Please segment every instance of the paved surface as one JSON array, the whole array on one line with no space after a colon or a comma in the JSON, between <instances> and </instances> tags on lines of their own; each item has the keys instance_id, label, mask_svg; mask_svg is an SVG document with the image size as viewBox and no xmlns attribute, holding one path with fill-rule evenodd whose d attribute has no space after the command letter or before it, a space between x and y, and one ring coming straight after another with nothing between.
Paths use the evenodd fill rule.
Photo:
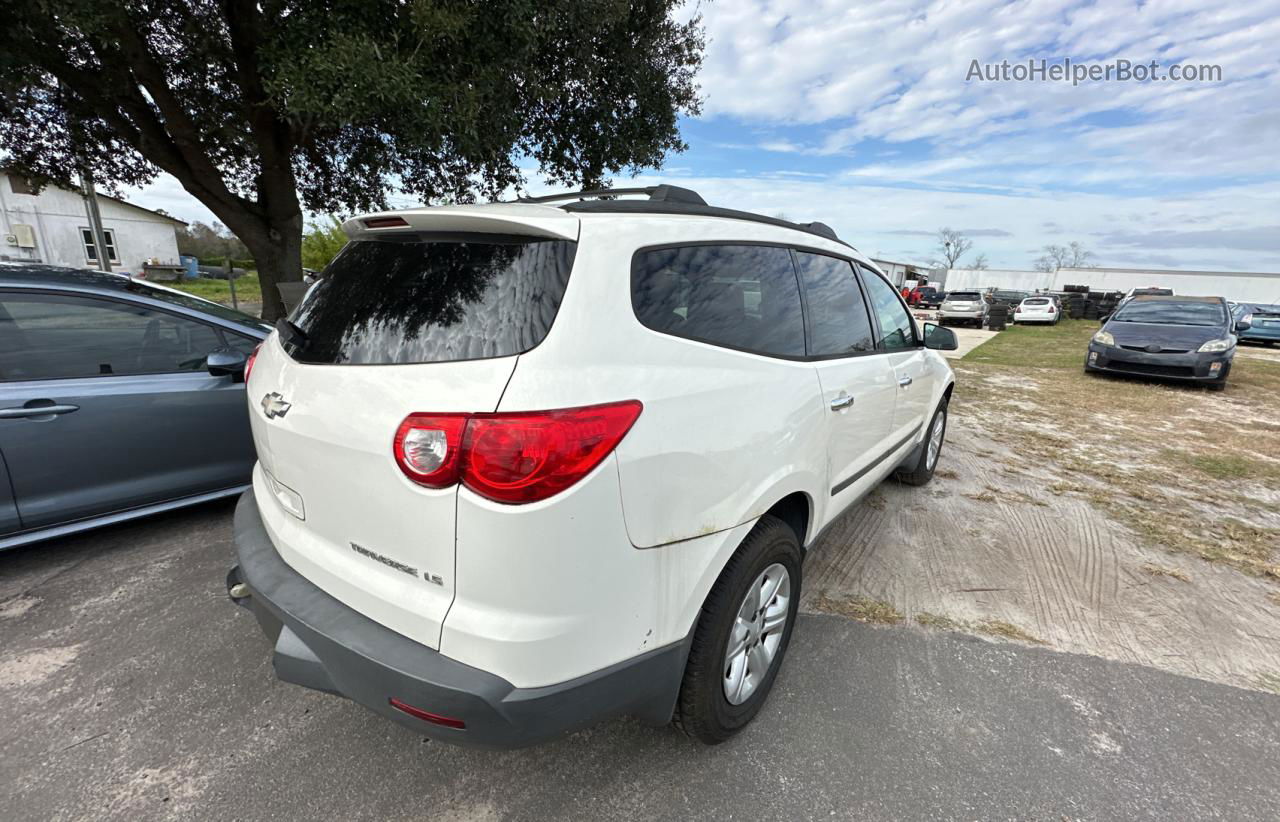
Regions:
<instances>
[{"instance_id":1,"label":"paved surface","mask_svg":"<svg viewBox=\"0 0 1280 822\"><path fill-rule=\"evenodd\" d=\"M0 819L392 819L583 818L866 819L1274 819L1280 817L1280 698L1156 672L1147 668L909 628L873 628L835 617L803 616L778 686L760 719L740 737L720 748L701 748L674 732L620 720L539 749L494 754L431 744L340 699L279 684L271 678L267 648L249 614L225 602L222 582L230 557L230 504L217 505L0 555Z\"/></svg>"}]
</instances>

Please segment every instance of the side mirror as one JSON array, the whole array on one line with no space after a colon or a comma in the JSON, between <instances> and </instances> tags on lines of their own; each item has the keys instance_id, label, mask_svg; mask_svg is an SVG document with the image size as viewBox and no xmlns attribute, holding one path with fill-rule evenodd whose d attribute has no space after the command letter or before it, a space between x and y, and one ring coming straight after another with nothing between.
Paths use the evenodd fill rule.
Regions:
<instances>
[{"instance_id":1,"label":"side mirror","mask_svg":"<svg viewBox=\"0 0 1280 822\"><path fill-rule=\"evenodd\" d=\"M1111 315L1107 314L1108 315L1102 315L1098 317L1100 326L1105 324L1109 320Z\"/></svg>"},{"instance_id":2,"label":"side mirror","mask_svg":"<svg viewBox=\"0 0 1280 822\"><path fill-rule=\"evenodd\" d=\"M247 358L244 353L230 348L218 348L208 354L206 361L206 366L210 375L217 377L230 376L236 381L243 379Z\"/></svg>"},{"instance_id":3,"label":"side mirror","mask_svg":"<svg viewBox=\"0 0 1280 822\"><path fill-rule=\"evenodd\" d=\"M924 346L929 349L951 351L958 349L958 338L953 330L931 323L924 323Z\"/></svg>"},{"instance_id":4,"label":"side mirror","mask_svg":"<svg viewBox=\"0 0 1280 822\"><path fill-rule=\"evenodd\" d=\"M1249 330L1252 326L1251 315L1244 315L1234 323L1236 332L1241 332Z\"/></svg>"}]
</instances>

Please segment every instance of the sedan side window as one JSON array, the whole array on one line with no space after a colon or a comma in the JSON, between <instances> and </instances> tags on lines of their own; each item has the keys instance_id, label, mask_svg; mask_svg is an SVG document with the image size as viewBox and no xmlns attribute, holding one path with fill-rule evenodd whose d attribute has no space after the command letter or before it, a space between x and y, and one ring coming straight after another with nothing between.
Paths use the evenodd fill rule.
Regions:
<instances>
[{"instance_id":1,"label":"sedan side window","mask_svg":"<svg viewBox=\"0 0 1280 822\"><path fill-rule=\"evenodd\" d=\"M131 303L68 295L7 293L0 296L0 381L33 380L136 374L174 373L202 370L208 353L224 343L216 330L202 323Z\"/></svg>"},{"instance_id":2,"label":"sedan side window","mask_svg":"<svg viewBox=\"0 0 1280 822\"><path fill-rule=\"evenodd\" d=\"M871 323L861 289L850 263L846 260L814 253L797 251L799 274L806 295L810 332L810 356L847 356L875 350L875 343Z\"/></svg>"},{"instance_id":3,"label":"sedan side window","mask_svg":"<svg viewBox=\"0 0 1280 822\"><path fill-rule=\"evenodd\" d=\"M917 346L915 324L895 290L881 277L872 271L862 267L862 278L867 290L873 310L879 322L880 332L878 347L888 351L907 349Z\"/></svg>"}]
</instances>

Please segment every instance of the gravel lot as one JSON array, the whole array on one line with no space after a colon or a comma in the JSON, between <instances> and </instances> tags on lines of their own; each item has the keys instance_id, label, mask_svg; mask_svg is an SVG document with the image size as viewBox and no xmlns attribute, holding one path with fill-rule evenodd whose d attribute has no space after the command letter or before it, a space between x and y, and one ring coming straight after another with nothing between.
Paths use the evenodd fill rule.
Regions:
<instances>
[{"instance_id":1,"label":"gravel lot","mask_svg":"<svg viewBox=\"0 0 1280 822\"><path fill-rule=\"evenodd\" d=\"M430 743L344 700L278 683L271 674L267 647L250 615L226 602L221 580L230 559L230 504L215 505L0 555L0 819L670 819L703 816L740 819L1055 819L1133 818L1262 819L1280 816L1280 697L1174 676L1147 668L908 626L878 628L836 616L804 615L773 697L756 723L740 737L715 749L700 748L676 732L618 720L550 745L523 751L489 754Z\"/></svg>"}]
</instances>

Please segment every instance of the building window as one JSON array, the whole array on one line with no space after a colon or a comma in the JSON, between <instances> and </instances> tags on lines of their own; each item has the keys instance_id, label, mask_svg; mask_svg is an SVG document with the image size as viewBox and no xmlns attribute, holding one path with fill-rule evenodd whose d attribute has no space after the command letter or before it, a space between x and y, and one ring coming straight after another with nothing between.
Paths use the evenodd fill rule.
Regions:
<instances>
[{"instance_id":1,"label":"building window","mask_svg":"<svg viewBox=\"0 0 1280 822\"><path fill-rule=\"evenodd\" d=\"M33 195L37 193L29 180L17 175L9 174L8 177L9 184L12 192L16 194L24 194Z\"/></svg>"},{"instance_id":2,"label":"building window","mask_svg":"<svg viewBox=\"0 0 1280 822\"><path fill-rule=\"evenodd\" d=\"M82 241L84 246L87 261L91 263L97 263L98 261L92 230L81 226ZM117 265L119 261L113 229L103 229L108 260Z\"/></svg>"}]
</instances>

